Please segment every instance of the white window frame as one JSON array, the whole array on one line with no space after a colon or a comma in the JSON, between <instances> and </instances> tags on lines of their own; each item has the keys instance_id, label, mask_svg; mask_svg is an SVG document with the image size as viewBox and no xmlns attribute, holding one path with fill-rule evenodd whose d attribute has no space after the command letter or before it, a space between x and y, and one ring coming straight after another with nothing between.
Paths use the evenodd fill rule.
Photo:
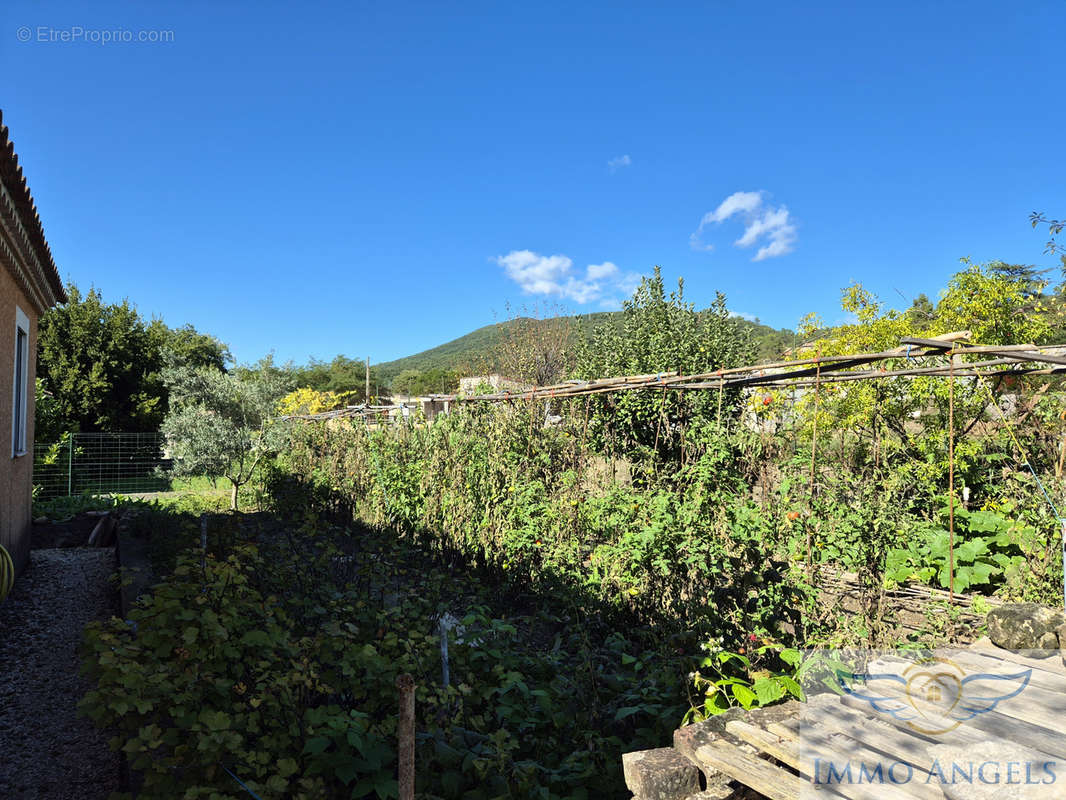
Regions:
<instances>
[{"instance_id":1,"label":"white window frame","mask_svg":"<svg viewBox=\"0 0 1066 800\"><path fill-rule=\"evenodd\" d=\"M13 372L12 437L12 458L24 456L29 450L27 413L28 411L28 376L30 371L29 356L30 326L28 316L16 305L15 312L15 324Z\"/></svg>"}]
</instances>

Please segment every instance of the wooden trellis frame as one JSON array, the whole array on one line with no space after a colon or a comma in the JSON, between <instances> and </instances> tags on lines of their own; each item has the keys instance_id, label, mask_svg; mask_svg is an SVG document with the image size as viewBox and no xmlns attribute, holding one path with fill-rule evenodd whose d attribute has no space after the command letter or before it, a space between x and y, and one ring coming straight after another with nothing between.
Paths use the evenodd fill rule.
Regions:
<instances>
[{"instance_id":1,"label":"wooden trellis frame","mask_svg":"<svg viewBox=\"0 0 1066 800\"><path fill-rule=\"evenodd\" d=\"M816 391L826 384L893 378L945 377L952 391L955 378L983 378L1013 376L1053 376L1066 374L1066 346L1039 347L1034 344L995 345L973 345L965 342L971 337L968 331L944 334L933 338L903 337L898 348L881 351L808 358L723 369L707 373L684 375L677 371L585 380L574 380L517 391L506 391L477 395L439 394L429 395L431 401L446 403L467 403L548 400L645 390L660 390L665 401L666 391L717 391L719 396L719 417L722 391L726 388L762 387L767 388L796 388L813 387ZM289 419L314 420L376 416L389 407L356 406L320 414L292 415ZM949 537L949 598L954 600L954 474L952 457L949 493L952 504ZM954 445L954 394L951 390L949 444ZM1061 519L1063 560L1066 564L1066 519ZM958 362L957 357L968 355L987 356L979 361ZM1066 578L1064 574L1063 602L1066 607ZM814 473L815 452L812 447L812 482ZM808 568L811 559L808 540ZM907 366L896 365L902 358Z\"/></svg>"},{"instance_id":2,"label":"wooden trellis frame","mask_svg":"<svg viewBox=\"0 0 1066 800\"><path fill-rule=\"evenodd\" d=\"M734 387L810 387L832 383L905 377L956 377L1048 376L1066 373L1066 346L1042 347L1026 344L992 346L967 344L961 341L969 336L968 332L955 332L931 339L904 337L899 347L885 351L816 357L738 367L691 375L674 371L587 380L571 380L551 385L477 395L433 394L427 397L436 402L463 403L555 399L650 389L685 391L718 390ZM313 420L379 414L389 406L355 406L317 414L293 415L287 418ZM987 355L987 359L963 364L943 363L945 355ZM901 360L913 362L914 366L888 368L871 366Z\"/></svg>"},{"instance_id":3,"label":"wooden trellis frame","mask_svg":"<svg viewBox=\"0 0 1066 800\"><path fill-rule=\"evenodd\" d=\"M954 369L954 377L1021 375L1048 375L1066 372L1066 347L1039 348L1032 344L993 346L968 345L958 340L968 338L968 332L958 332L931 339L908 337L901 339L901 346L891 350L810 358L739 367L686 376L677 371L588 380L572 380L557 384L518 391L505 391L480 395L432 395L433 399L454 402L485 402L524 399L550 399L646 389L691 391L750 386L773 387L815 385L846 381L925 376L948 376L952 369L950 363L925 364L931 359L941 360L946 355L988 355L987 359L961 365ZM917 365L903 368L868 368L872 365L902 359ZM859 371L851 371L857 367L869 367Z\"/></svg>"}]
</instances>

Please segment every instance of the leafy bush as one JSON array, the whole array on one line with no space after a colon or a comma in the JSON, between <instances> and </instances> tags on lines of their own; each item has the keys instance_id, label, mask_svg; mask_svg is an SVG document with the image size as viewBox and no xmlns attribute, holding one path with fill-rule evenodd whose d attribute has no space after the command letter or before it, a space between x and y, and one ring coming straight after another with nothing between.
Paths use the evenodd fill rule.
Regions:
<instances>
[{"instance_id":1,"label":"leafy bush","mask_svg":"<svg viewBox=\"0 0 1066 800\"><path fill-rule=\"evenodd\" d=\"M84 705L145 773L147 790L160 796L240 796L235 777L265 797L391 797L396 675L410 672L419 683L419 789L428 797L578 797L620 790L621 750L661 745L688 707L689 718L801 696L797 678L805 668L791 644L856 640L883 645L894 634L883 627L885 586L910 580L946 586L948 474L954 478L956 588L1040 601L1057 594L1062 573L1056 527L1034 475L1061 478L1066 451L1060 393L960 379L951 387L955 440L949 443L946 385L941 378L918 377L822 386L790 399L782 392L671 393L649 390L577 399L462 405L434 421L373 428L346 420L293 425L278 461L267 472L272 510L303 524L259 532L250 548L243 525L222 526L205 565L181 554L196 525L190 513L152 529L173 535L160 560L178 567L130 620L92 628L87 669L97 684ZM936 307L926 301L905 312L887 311L858 285L845 291L844 307L856 320L827 332L811 322L805 329L823 355L895 347L901 336L973 328L987 342L1047 338L1051 330L1027 284L991 264L958 273ZM748 342L720 299L709 311L697 312L677 293L667 297L658 272L640 287L615 327L601 327L577 359L583 377L679 370L691 375L748 360ZM821 566L859 573L864 618L847 631L817 599ZM450 637L452 684L442 686L439 631L447 611L463 618ZM1044 430L1013 429L1033 413ZM354 519L363 526L354 536L333 529Z\"/></svg>"},{"instance_id":2,"label":"leafy bush","mask_svg":"<svg viewBox=\"0 0 1066 800\"><path fill-rule=\"evenodd\" d=\"M395 797L395 676L405 672L416 676L419 731L417 759L420 796L450 798L583 797L594 791L621 792L620 755L628 747L656 744L669 735L684 710L681 688L687 643L634 627L623 636L600 621L594 606L578 610L566 596L508 592L504 600L467 566L444 570L425 551L389 535L363 531L353 540L312 515L299 531L281 525L262 532L260 547L211 538L212 552L202 565L196 553L179 554L175 571L132 611L129 618L91 626L86 636L85 671L95 684L81 705L86 714L115 733L114 744L144 776L143 797L242 797L234 775L263 798ZM465 610L449 641L450 686L441 686L440 617L445 609Z\"/></svg>"},{"instance_id":3,"label":"leafy bush","mask_svg":"<svg viewBox=\"0 0 1066 800\"><path fill-rule=\"evenodd\" d=\"M79 495L64 496L45 500L35 498L33 505L33 517L45 517L53 521L63 520L83 512L105 510L130 503L129 499L119 496L84 493Z\"/></svg>"},{"instance_id":4,"label":"leafy bush","mask_svg":"<svg viewBox=\"0 0 1066 800\"><path fill-rule=\"evenodd\" d=\"M738 642L750 631L766 632L785 639L798 633L805 596L786 561L788 533L754 507L734 466L740 458L735 445L712 426L694 425L686 441L686 468L656 484L637 487L614 481L598 488L590 484L588 462L596 457L582 437L578 414L559 427L543 427L535 407L465 406L431 425L372 430L345 422L296 426L284 467L316 485L332 505L340 501L361 523L409 532L435 552L459 555L495 569L496 578L521 578L533 584L559 582L595 601L663 626Z\"/></svg>"},{"instance_id":5,"label":"leafy bush","mask_svg":"<svg viewBox=\"0 0 1066 800\"><path fill-rule=\"evenodd\" d=\"M711 307L701 312L684 300L683 282L679 281L677 290L668 294L658 266L651 277L645 277L630 300L625 301L618 323L597 327L578 352L576 378L591 379L613 376L679 372L690 375L752 363L755 348L750 329L727 311L725 297L719 293ZM721 415L723 406L728 421L740 398L732 388L721 397L711 392L628 392L589 397L586 414L594 445L603 451L622 454L635 459L639 467L652 466L656 459L676 465L683 445L680 432L686 420Z\"/></svg>"},{"instance_id":6,"label":"leafy bush","mask_svg":"<svg viewBox=\"0 0 1066 800\"><path fill-rule=\"evenodd\" d=\"M802 652L794 649L764 645L754 650L753 655L771 658L783 667L777 671L763 669L753 674L753 661L744 654L721 650L710 652L700 660L698 670L692 674L691 681L697 695L684 719L685 724L698 722L736 707L747 709L772 705L784 699L807 700L800 682L814 661L804 661ZM752 642L758 641L756 636L752 636Z\"/></svg>"},{"instance_id":7,"label":"leafy bush","mask_svg":"<svg viewBox=\"0 0 1066 800\"><path fill-rule=\"evenodd\" d=\"M1037 529L1007 518L998 513L987 510L969 511L961 508L956 511L956 536L954 544L954 589L963 593L973 588L995 588L1010 578L1017 585L1022 573L1030 564L1029 554L1038 543ZM949 532L941 527L929 527L911 541L907 548L889 551L885 578L896 583L911 581L933 582L946 589L950 585L949 562ZM1047 558L1047 549L1045 545L1041 558Z\"/></svg>"}]
</instances>

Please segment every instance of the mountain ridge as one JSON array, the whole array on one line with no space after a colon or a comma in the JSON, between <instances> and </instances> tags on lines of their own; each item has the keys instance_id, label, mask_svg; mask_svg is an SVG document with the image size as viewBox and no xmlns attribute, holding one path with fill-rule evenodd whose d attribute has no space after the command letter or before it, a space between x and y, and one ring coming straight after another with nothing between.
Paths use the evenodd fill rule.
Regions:
<instances>
[{"instance_id":1,"label":"mountain ridge","mask_svg":"<svg viewBox=\"0 0 1066 800\"><path fill-rule=\"evenodd\" d=\"M459 337L411 355L372 365L379 379L389 384L395 376L406 370L426 371L436 369L477 374L486 364L507 327L529 320L527 318L516 318L479 327ZM796 333L788 328L775 329L758 321L737 317L740 323L751 330L757 349L758 361L771 360L796 343ZM623 311L608 311L579 315L569 315L561 318L571 320L577 333L587 333L599 326L622 320Z\"/></svg>"}]
</instances>

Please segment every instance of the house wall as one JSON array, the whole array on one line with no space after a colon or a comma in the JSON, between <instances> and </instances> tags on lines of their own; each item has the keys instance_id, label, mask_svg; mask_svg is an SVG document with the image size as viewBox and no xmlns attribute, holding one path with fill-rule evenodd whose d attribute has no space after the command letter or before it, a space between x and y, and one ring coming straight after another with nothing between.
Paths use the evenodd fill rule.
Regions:
<instances>
[{"instance_id":1,"label":"house wall","mask_svg":"<svg viewBox=\"0 0 1066 800\"><path fill-rule=\"evenodd\" d=\"M7 269L0 266L0 542L10 553L19 573L29 560L30 540L32 484L35 361L38 312ZM27 412L27 453L16 458L12 457L13 446L12 437L16 306L26 314L30 323Z\"/></svg>"},{"instance_id":2,"label":"house wall","mask_svg":"<svg viewBox=\"0 0 1066 800\"><path fill-rule=\"evenodd\" d=\"M433 422L438 415L443 414L447 414L449 410L449 405L448 401L429 398L420 399L421 409L426 422Z\"/></svg>"}]
</instances>

